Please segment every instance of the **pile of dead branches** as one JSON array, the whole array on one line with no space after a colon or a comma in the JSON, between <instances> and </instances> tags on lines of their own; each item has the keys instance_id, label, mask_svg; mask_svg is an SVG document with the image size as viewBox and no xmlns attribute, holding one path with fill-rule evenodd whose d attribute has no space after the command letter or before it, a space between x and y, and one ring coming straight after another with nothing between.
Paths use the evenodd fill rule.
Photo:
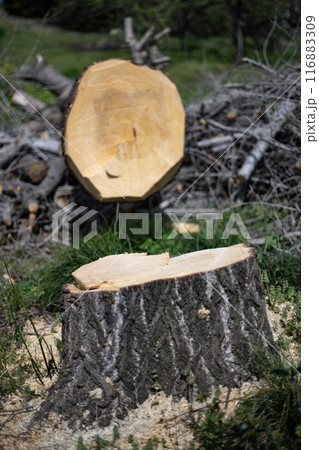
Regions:
<instances>
[{"instance_id":1,"label":"pile of dead branches","mask_svg":"<svg viewBox=\"0 0 319 450\"><path fill-rule=\"evenodd\" d=\"M185 161L175 180L162 190L162 196L168 199L170 204L192 203L198 207L208 207L212 205L220 209L227 203L242 201L285 202L292 204L300 204L300 73L295 67L278 73L258 63L245 59L260 67L267 73L258 82L246 83L222 83L217 79L212 79L213 93L210 98L187 107L185 151Z\"/></svg>"},{"instance_id":2,"label":"pile of dead branches","mask_svg":"<svg viewBox=\"0 0 319 450\"><path fill-rule=\"evenodd\" d=\"M221 209L241 202L280 203L292 205L298 211L300 199L300 77L298 68L289 66L277 72L259 63L246 59L245 63L256 66L260 80L248 83L223 82L221 78L211 77L212 92L207 99L187 106L186 114L185 159L179 172L171 182L152 198L152 205L161 209L188 207ZM1 116L0 151L0 203L1 207L0 232L21 245L32 242L43 242L50 237L53 213L73 202L93 208L110 217L114 217L116 204L100 204L92 199L77 182L65 165L60 149L64 114L71 100L74 82L48 66L42 57L38 56L36 65L24 66L10 84L4 80L0 80L5 89L0 101L4 112ZM48 105L23 91L19 84L22 80L31 81L54 92L59 97L56 104ZM11 94L11 102L7 101Z\"/></svg>"}]
</instances>

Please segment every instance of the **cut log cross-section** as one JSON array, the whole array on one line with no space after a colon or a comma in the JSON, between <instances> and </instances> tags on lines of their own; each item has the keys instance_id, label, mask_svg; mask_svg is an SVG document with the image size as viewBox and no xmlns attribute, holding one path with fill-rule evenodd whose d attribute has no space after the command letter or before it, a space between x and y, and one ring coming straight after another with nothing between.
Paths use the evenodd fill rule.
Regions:
<instances>
[{"instance_id":1,"label":"cut log cross-section","mask_svg":"<svg viewBox=\"0 0 319 450\"><path fill-rule=\"evenodd\" d=\"M78 82L73 101L66 122L64 137L64 150L69 167L87 190L96 198L101 201L141 200L158 190L174 176L179 167L183 156L184 136L184 111L180 97L175 85L162 72L143 66L137 66L125 60L107 60L95 64L86 69Z\"/></svg>"},{"instance_id":2,"label":"cut log cross-section","mask_svg":"<svg viewBox=\"0 0 319 450\"><path fill-rule=\"evenodd\" d=\"M62 333L64 349L61 369L56 383L51 387L47 398L32 422L41 420L52 413L66 420L71 428L86 426L106 426L116 418L121 419L132 409L143 403L154 390L161 389L166 395L177 394L189 399L197 392L208 393L217 385L234 387L258 374L254 360L258 348L272 349L273 339L266 313L264 293L257 260L253 250L242 244L231 247L201 251L172 258L167 254L148 256L144 254L128 254L108 256L78 269L73 273L78 285L65 285L63 298L64 308Z\"/></svg>"}]
</instances>

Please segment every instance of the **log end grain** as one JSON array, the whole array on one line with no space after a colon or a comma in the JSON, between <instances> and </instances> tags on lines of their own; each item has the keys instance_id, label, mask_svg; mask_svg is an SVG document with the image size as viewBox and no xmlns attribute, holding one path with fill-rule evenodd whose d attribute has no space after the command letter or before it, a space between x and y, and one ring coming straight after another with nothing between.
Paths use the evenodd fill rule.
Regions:
<instances>
[{"instance_id":1,"label":"log end grain","mask_svg":"<svg viewBox=\"0 0 319 450\"><path fill-rule=\"evenodd\" d=\"M67 116L64 134L64 151L69 167L78 179L91 194L100 201L142 200L163 187L176 173L183 157L184 145L184 127L185 115L182 103L176 87L163 73L144 66L137 66L127 61L112 59L94 64L86 69L79 80L72 105Z\"/></svg>"}]
</instances>

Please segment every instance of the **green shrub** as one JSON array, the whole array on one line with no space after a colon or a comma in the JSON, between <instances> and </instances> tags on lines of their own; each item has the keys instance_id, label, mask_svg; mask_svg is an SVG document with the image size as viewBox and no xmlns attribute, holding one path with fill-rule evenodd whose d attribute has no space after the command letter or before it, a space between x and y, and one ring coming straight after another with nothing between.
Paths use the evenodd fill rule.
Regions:
<instances>
[{"instance_id":1,"label":"green shrub","mask_svg":"<svg viewBox=\"0 0 319 450\"><path fill-rule=\"evenodd\" d=\"M201 410L198 418L193 424L195 436L200 442L200 449L260 449L264 450L271 449L285 450L290 449L296 450L300 448L300 420L301 412L300 389L300 367L284 366L279 360L274 367L274 361L264 361L265 375L264 386L258 389L255 393L244 398L237 406L233 415L227 417L217 396L209 406Z\"/></svg>"}]
</instances>

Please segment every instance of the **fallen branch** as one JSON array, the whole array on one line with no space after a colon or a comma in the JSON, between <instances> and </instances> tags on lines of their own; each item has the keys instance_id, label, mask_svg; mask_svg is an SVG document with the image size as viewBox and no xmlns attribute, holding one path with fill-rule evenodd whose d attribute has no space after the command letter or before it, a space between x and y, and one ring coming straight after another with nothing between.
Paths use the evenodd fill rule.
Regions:
<instances>
[{"instance_id":1,"label":"fallen branch","mask_svg":"<svg viewBox=\"0 0 319 450\"><path fill-rule=\"evenodd\" d=\"M65 170L65 165L64 158L60 157L55 158L51 159L46 177L42 181L38 186L35 194L37 198L42 197L46 197L51 194L61 181Z\"/></svg>"},{"instance_id":2,"label":"fallen branch","mask_svg":"<svg viewBox=\"0 0 319 450\"><path fill-rule=\"evenodd\" d=\"M242 62L247 63L248 63L265 71L272 75L277 75L277 72L269 67L261 63L246 57L244 57L243 59L242 57Z\"/></svg>"},{"instance_id":3,"label":"fallen branch","mask_svg":"<svg viewBox=\"0 0 319 450\"><path fill-rule=\"evenodd\" d=\"M20 90L20 91L15 92L11 100L11 104L17 107L23 108L24 110L33 115L38 112L39 112L43 111L46 107L47 105L42 101L25 92Z\"/></svg>"},{"instance_id":4,"label":"fallen branch","mask_svg":"<svg viewBox=\"0 0 319 450\"><path fill-rule=\"evenodd\" d=\"M33 186L29 183L27 183L21 180L12 179L12 180L1 179L0 186L0 193L1 193L10 197L15 197L19 196L22 192L28 190L32 190Z\"/></svg>"},{"instance_id":5,"label":"fallen branch","mask_svg":"<svg viewBox=\"0 0 319 450\"><path fill-rule=\"evenodd\" d=\"M157 46L156 47L155 45L150 48L149 55L150 61L152 66L156 66L158 70L159 69L165 67L170 61L170 57L162 55Z\"/></svg>"},{"instance_id":6,"label":"fallen branch","mask_svg":"<svg viewBox=\"0 0 319 450\"><path fill-rule=\"evenodd\" d=\"M124 26L125 40L129 47L131 53L132 59L135 64L142 65L144 59L137 47L138 43L135 37L133 29L133 19L130 17L126 17L124 21Z\"/></svg>"},{"instance_id":7,"label":"fallen branch","mask_svg":"<svg viewBox=\"0 0 319 450\"><path fill-rule=\"evenodd\" d=\"M10 143L12 141L12 137L8 134L4 132L0 131L0 145L2 145Z\"/></svg>"},{"instance_id":8,"label":"fallen branch","mask_svg":"<svg viewBox=\"0 0 319 450\"><path fill-rule=\"evenodd\" d=\"M61 181L64 173L65 165L63 158L58 157L50 160L48 164L48 170L46 176L36 188L34 186L30 189L27 189L22 192L22 201L24 210L29 213L29 225L34 223L36 215L40 207L40 200L50 195Z\"/></svg>"},{"instance_id":9,"label":"fallen branch","mask_svg":"<svg viewBox=\"0 0 319 450\"><path fill-rule=\"evenodd\" d=\"M170 33L171 29L168 27L167 27L160 32L155 35L152 39L152 43L155 42L159 41L162 38Z\"/></svg>"},{"instance_id":10,"label":"fallen branch","mask_svg":"<svg viewBox=\"0 0 319 450\"><path fill-rule=\"evenodd\" d=\"M145 33L141 39L137 42L136 43L136 50L140 52L147 43L155 30L155 27L153 26L151 26Z\"/></svg>"},{"instance_id":11,"label":"fallen branch","mask_svg":"<svg viewBox=\"0 0 319 450\"><path fill-rule=\"evenodd\" d=\"M60 140L54 139L46 139L48 140L40 139L34 139L33 141L32 139L32 144L41 150L47 152L52 153L58 156L61 143Z\"/></svg>"},{"instance_id":12,"label":"fallen branch","mask_svg":"<svg viewBox=\"0 0 319 450\"><path fill-rule=\"evenodd\" d=\"M234 135L221 136L215 137L208 139L203 140L198 142L197 145L200 148L210 147L213 146L217 146L221 144L228 144L234 141L234 139L239 138L240 134L239 133L235 133Z\"/></svg>"},{"instance_id":13,"label":"fallen branch","mask_svg":"<svg viewBox=\"0 0 319 450\"><path fill-rule=\"evenodd\" d=\"M39 83L43 86L59 95L63 94L66 90L70 90L72 88L73 84L72 80L63 75L51 67L47 65L45 59L41 55L37 55L36 60L36 64L32 66L24 65L22 66L18 75L22 79L35 81Z\"/></svg>"},{"instance_id":14,"label":"fallen branch","mask_svg":"<svg viewBox=\"0 0 319 450\"><path fill-rule=\"evenodd\" d=\"M217 121L211 119L207 119L207 123L215 127L227 132L234 133L238 133L243 134L248 131L246 131L241 129L233 128L235 127L226 126L222 124Z\"/></svg>"},{"instance_id":15,"label":"fallen branch","mask_svg":"<svg viewBox=\"0 0 319 450\"><path fill-rule=\"evenodd\" d=\"M14 94L12 98L11 103L15 106L21 108L26 111L29 115L33 116L37 116L44 117L48 121L56 125L61 125L63 119L63 115L58 105L48 105L43 102L42 101L23 91L19 91Z\"/></svg>"},{"instance_id":16,"label":"fallen branch","mask_svg":"<svg viewBox=\"0 0 319 450\"><path fill-rule=\"evenodd\" d=\"M145 64L159 69L167 65L170 61L170 57L162 55L157 46L152 44L159 41L163 37L170 33L170 28L166 28L157 34L151 39L155 29L154 25L150 27L139 41L135 38L133 27L133 21L132 17L126 17L124 20L124 26L125 40L130 50L132 59L135 64L140 65Z\"/></svg>"},{"instance_id":17,"label":"fallen branch","mask_svg":"<svg viewBox=\"0 0 319 450\"><path fill-rule=\"evenodd\" d=\"M35 407L27 405L29 406L27 406L20 408L8 410L0 410L0 414L8 414L22 412L27 412L33 409Z\"/></svg>"},{"instance_id":18,"label":"fallen branch","mask_svg":"<svg viewBox=\"0 0 319 450\"><path fill-rule=\"evenodd\" d=\"M269 140L273 139L276 134L286 120L289 114L291 114L294 104L289 100L285 100L279 104L277 109L270 115L271 121L268 123L256 129L250 130L250 134L255 136L258 140L253 150L245 160L238 173L236 179L238 183L243 183L249 180L257 165L263 156L269 145Z\"/></svg>"},{"instance_id":19,"label":"fallen branch","mask_svg":"<svg viewBox=\"0 0 319 450\"><path fill-rule=\"evenodd\" d=\"M61 208L63 208L69 204L74 191L74 186L69 185L65 185L57 188L54 195L54 203L60 207Z\"/></svg>"}]
</instances>

